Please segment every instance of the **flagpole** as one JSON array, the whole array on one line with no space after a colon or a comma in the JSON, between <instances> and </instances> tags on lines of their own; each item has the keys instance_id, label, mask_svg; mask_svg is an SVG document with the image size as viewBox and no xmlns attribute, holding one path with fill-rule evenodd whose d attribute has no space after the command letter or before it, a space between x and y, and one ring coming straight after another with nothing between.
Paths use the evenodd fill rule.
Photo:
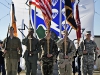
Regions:
<instances>
[{"instance_id":1,"label":"flagpole","mask_svg":"<svg viewBox=\"0 0 100 75\"><path fill-rule=\"evenodd\" d=\"M59 35L61 39L61 35L62 27L62 0L60 0L60 9L59 18L59 22L60 28L59 26L60 31Z\"/></svg>"},{"instance_id":2,"label":"flagpole","mask_svg":"<svg viewBox=\"0 0 100 75\"><path fill-rule=\"evenodd\" d=\"M34 16L34 32L36 38L36 7L35 5Z\"/></svg>"},{"instance_id":3,"label":"flagpole","mask_svg":"<svg viewBox=\"0 0 100 75\"><path fill-rule=\"evenodd\" d=\"M31 27L31 22L30 11L31 7L30 4L30 0L29 2L29 30ZM31 42L32 44L31 40L32 38L30 37L32 36L28 37L29 38L30 50L31 52ZM31 57L31 54L30 55Z\"/></svg>"}]
</instances>

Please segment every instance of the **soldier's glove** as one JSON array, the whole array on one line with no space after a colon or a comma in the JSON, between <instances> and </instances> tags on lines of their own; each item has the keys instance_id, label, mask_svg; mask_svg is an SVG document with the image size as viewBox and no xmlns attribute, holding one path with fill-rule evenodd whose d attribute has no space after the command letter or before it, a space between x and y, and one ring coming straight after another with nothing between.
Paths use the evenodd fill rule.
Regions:
<instances>
[{"instance_id":1,"label":"soldier's glove","mask_svg":"<svg viewBox=\"0 0 100 75\"><path fill-rule=\"evenodd\" d=\"M28 37L31 35L33 35L33 33L34 32L30 31L27 36Z\"/></svg>"},{"instance_id":2,"label":"soldier's glove","mask_svg":"<svg viewBox=\"0 0 100 75\"><path fill-rule=\"evenodd\" d=\"M33 52L31 51L29 51L29 54L33 54Z\"/></svg>"},{"instance_id":3,"label":"soldier's glove","mask_svg":"<svg viewBox=\"0 0 100 75\"><path fill-rule=\"evenodd\" d=\"M85 50L84 49L83 54L86 54L88 52Z\"/></svg>"},{"instance_id":4,"label":"soldier's glove","mask_svg":"<svg viewBox=\"0 0 100 75\"><path fill-rule=\"evenodd\" d=\"M97 57L100 58L100 55Z\"/></svg>"}]
</instances>

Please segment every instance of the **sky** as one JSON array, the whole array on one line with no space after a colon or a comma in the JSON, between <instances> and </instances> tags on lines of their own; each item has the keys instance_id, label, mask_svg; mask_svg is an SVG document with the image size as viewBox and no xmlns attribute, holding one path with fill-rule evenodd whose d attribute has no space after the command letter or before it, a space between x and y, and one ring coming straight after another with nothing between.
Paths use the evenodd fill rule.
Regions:
<instances>
[{"instance_id":1,"label":"sky","mask_svg":"<svg viewBox=\"0 0 100 75\"><path fill-rule=\"evenodd\" d=\"M2 40L6 37L7 33L7 29L11 21L10 14L10 5L12 0L0 0L0 10L1 8L0 13L0 40ZM100 0L94 0L95 4L95 9L94 22L94 35L100 35ZM17 12L18 12L18 11L17 10Z\"/></svg>"}]
</instances>

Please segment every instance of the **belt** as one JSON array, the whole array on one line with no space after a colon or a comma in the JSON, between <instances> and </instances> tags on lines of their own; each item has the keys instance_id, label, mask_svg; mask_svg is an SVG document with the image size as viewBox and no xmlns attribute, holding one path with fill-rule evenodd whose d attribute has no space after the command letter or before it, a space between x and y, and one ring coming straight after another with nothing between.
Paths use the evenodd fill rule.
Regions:
<instances>
[{"instance_id":1,"label":"belt","mask_svg":"<svg viewBox=\"0 0 100 75\"><path fill-rule=\"evenodd\" d=\"M85 53L87 54L82 54L85 55L94 55L94 53Z\"/></svg>"}]
</instances>

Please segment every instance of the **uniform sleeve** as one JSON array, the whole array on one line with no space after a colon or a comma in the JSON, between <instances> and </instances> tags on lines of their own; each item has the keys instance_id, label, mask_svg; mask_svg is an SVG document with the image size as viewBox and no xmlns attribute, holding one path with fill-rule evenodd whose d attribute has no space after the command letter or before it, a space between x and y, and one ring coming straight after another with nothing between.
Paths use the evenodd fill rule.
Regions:
<instances>
[{"instance_id":1,"label":"uniform sleeve","mask_svg":"<svg viewBox=\"0 0 100 75\"><path fill-rule=\"evenodd\" d=\"M28 38L26 38L22 40L22 44L26 46L26 44L28 40Z\"/></svg>"},{"instance_id":2,"label":"uniform sleeve","mask_svg":"<svg viewBox=\"0 0 100 75\"><path fill-rule=\"evenodd\" d=\"M56 43L54 41L53 46L53 51L52 55L55 56L53 55L57 55L58 51L58 48Z\"/></svg>"},{"instance_id":3,"label":"uniform sleeve","mask_svg":"<svg viewBox=\"0 0 100 75\"><path fill-rule=\"evenodd\" d=\"M57 41L57 47L60 48L61 48L63 42L64 42L63 38L61 38L61 39Z\"/></svg>"},{"instance_id":4,"label":"uniform sleeve","mask_svg":"<svg viewBox=\"0 0 100 75\"><path fill-rule=\"evenodd\" d=\"M37 54L41 51L41 47L40 42L41 41L37 40L37 43L35 47L36 50L32 53Z\"/></svg>"},{"instance_id":5,"label":"uniform sleeve","mask_svg":"<svg viewBox=\"0 0 100 75\"><path fill-rule=\"evenodd\" d=\"M7 50L5 49L6 45L7 38L5 38L3 42L3 44L2 48L4 49Z\"/></svg>"},{"instance_id":6,"label":"uniform sleeve","mask_svg":"<svg viewBox=\"0 0 100 75\"><path fill-rule=\"evenodd\" d=\"M19 47L18 45L20 52L20 58L22 55L22 45L20 39L18 39L19 43L18 41L19 45L18 43Z\"/></svg>"},{"instance_id":7,"label":"uniform sleeve","mask_svg":"<svg viewBox=\"0 0 100 75\"><path fill-rule=\"evenodd\" d=\"M81 42L79 48L78 49L78 53L79 55L83 55L83 53L84 47L83 42Z\"/></svg>"},{"instance_id":8,"label":"uniform sleeve","mask_svg":"<svg viewBox=\"0 0 100 75\"><path fill-rule=\"evenodd\" d=\"M97 47L97 44L93 41L94 48L95 56L95 62L97 59L97 49L96 51Z\"/></svg>"},{"instance_id":9,"label":"uniform sleeve","mask_svg":"<svg viewBox=\"0 0 100 75\"><path fill-rule=\"evenodd\" d=\"M71 58L73 58L75 56L76 50L73 40L72 42L71 40L70 45L71 45L70 48L71 52L69 54L68 52L68 57Z\"/></svg>"}]
</instances>

